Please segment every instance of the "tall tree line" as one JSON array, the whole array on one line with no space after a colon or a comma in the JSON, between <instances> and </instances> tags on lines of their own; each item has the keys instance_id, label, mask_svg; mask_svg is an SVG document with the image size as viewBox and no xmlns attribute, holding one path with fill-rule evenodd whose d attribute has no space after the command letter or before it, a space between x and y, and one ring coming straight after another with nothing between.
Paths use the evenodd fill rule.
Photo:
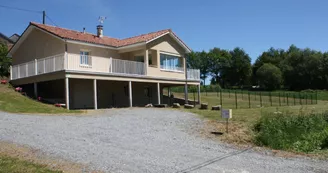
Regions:
<instances>
[{"instance_id":1,"label":"tall tree line","mask_svg":"<svg viewBox=\"0 0 328 173\"><path fill-rule=\"evenodd\" d=\"M206 52L193 52L188 55L187 64L190 68L200 69L202 83L206 86L206 78L211 77L211 84L217 84L224 88L236 87L241 88L253 86L260 86L260 88L269 90L282 89L296 90L313 89L328 89L328 52L321 52L307 48L305 49L301 49L292 44L287 50L271 48L260 55L256 60L254 64L251 64L251 59L247 53L241 48L236 48L231 51L218 48L214 48Z\"/></svg>"},{"instance_id":2,"label":"tall tree line","mask_svg":"<svg viewBox=\"0 0 328 173\"><path fill-rule=\"evenodd\" d=\"M200 69L201 78L203 85L206 85L206 80L208 77L212 77L211 84L217 84L225 88L229 88L233 86L238 86L242 87L246 85L250 85L252 73L251 59L247 53L242 49L237 47L231 51L218 48L214 48L205 53L205 51L199 52L192 52L188 55L187 62L187 66L190 68Z\"/></svg>"}]
</instances>

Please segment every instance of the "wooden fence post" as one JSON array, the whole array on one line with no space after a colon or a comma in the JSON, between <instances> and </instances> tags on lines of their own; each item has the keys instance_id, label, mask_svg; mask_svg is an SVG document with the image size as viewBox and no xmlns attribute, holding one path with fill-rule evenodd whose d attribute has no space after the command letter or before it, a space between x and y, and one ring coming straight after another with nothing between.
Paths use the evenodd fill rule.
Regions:
<instances>
[{"instance_id":1,"label":"wooden fence post","mask_svg":"<svg viewBox=\"0 0 328 173\"><path fill-rule=\"evenodd\" d=\"M238 109L237 98L237 91L235 89L235 101L236 109Z\"/></svg>"},{"instance_id":2,"label":"wooden fence post","mask_svg":"<svg viewBox=\"0 0 328 173\"><path fill-rule=\"evenodd\" d=\"M260 105L262 108L262 92L260 92Z\"/></svg>"},{"instance_id":3,"label":"wooden fence post","mask_svg":"<svg viewBox=\"0 0 328 173\"><path fill-rule=\"evenodd\" d=\"M248 98L249 104L249 108L251 108L250 97L250 92L248 92Z\"/></svg>"},{"instance_id":4,"label":"wooden fence post","mask_svg":"<svg viewBox=\"0 0 328 173\"><path fill-rule=\"evenodd\" d=\"M294 105L296 105L296 102L295 93L293 94L294 100Z\"/></svg>"},{"instance_id":5,"label":"wooden fence post","mask_svg":"<svg viewBox=\"0 0 328 173\"><path fill-rule=\"evenodd\" d=\"M220 91L220 99L221 109L222 107L222 103L223 105L222 100L222 88Z\"/></svg>"},{"instance_id":6,"label":"wooden fence post","mask_svg":"<svg viewBox=\"0 0 328 173\"><path fill-rule=\"evenodd\" d=\"M270 91L269 93L270 105L272 108L272 96Z\"/></svg>"}]
</instances>

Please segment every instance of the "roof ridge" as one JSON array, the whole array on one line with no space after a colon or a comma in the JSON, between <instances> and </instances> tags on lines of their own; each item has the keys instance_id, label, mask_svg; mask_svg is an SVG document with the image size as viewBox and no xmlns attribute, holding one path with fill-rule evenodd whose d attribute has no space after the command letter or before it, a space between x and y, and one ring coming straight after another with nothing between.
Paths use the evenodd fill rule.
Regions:
<instances>
[{"instance_id":1,"label":"roof ridge","mask_svg":"<svg viewBox=\"0 0 328 173\"><path fill-rule=\"evenodd\" d=\"M157 31L155 31L147 33L141 34L134 36L126 38L120 39L121 40L132 39L133 38L140 37L146 35L152 34L160 32L165 31L171 32L172 31L169 27L169 29L165 29Z\"/></svg>"},{"instance_id":2,"label":"roof ridge","mask_svg":"<svg viewBox=\"0 0 328 173\"><path fill-rule=\"evenodd\" d=\"M47 24L43 24L31 21L30 23L36 25L42 25L50 27L62 29L70 31L77 32L83 34L88 34L93 36L98 37L96 34L88 32L83 33L83 31L80 31L67 28L63 27L56 26ZM108 37L106 38L113 39L120 40L120 39L112 37L106 36L105 35L102 37Z\"/></svg>"}]
</instances>

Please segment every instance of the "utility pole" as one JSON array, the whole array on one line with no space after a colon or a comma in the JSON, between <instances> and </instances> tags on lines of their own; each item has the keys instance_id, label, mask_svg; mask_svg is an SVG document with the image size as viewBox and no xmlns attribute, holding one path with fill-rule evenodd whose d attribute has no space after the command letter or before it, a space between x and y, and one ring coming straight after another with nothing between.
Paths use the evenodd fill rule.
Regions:
<instances>
[{"instance_id":1,"label":"utility pole","mask_svg":"<svg viewBox=\"0 0 328 173\"><path fill-rule=\"evenodd\" d=\"M46 13L47 12L43 11L43 24L45 24Z\"/></svg>"}]
</instances>

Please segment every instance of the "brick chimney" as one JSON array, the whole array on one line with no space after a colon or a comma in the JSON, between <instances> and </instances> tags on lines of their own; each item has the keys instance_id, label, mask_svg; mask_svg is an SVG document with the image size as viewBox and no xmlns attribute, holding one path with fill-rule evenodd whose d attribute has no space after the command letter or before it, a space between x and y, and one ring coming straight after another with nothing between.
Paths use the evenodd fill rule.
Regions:
<instances>
[{"instance_id":1,"label":"brick chimney","mask_svg":"<svg viewBox=\"0 0 328 173\"><path fill-rule=\"evenodd\" d=\"M103 38L103 26L102 25L98 25L97 28L97 36L101 38L102 36Z\"/></svg>"}]
</instances>

